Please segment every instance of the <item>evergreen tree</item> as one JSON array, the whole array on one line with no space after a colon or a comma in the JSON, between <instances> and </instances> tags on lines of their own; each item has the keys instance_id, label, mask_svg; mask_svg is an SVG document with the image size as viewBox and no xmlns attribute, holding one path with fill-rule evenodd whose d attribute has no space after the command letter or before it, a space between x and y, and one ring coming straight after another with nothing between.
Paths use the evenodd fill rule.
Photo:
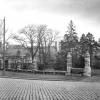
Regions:
<instances>
[{"instance_id":1,"label":"evergreen tree","mask_svg":"<svg viewBox=\"0 0 100 100\"><path fill-rule=\"evenodd\" d=\"M71 20L67 28L69 30L67 30L65 35L64 36L64 42L65 42L68 49L71 50L71 48L75 48L75 47L78 42L78 37L76 32L75 27L72 20Z\"/></svg>"},{"instance_id":2,"label":"evergreen tree","mask_svg":"<svg viewBox=\"0 0 100 100\"><path fill-rule=\"evenodd\" d=\"M84 55L87 50L89 51L90 55L90 65L93 66L94 64L93 60L94 62L94 50L96 50L98 46L98 44L95 40L93 34L92 35L89 31L86 35L84 34L83 33L80 39L80 49L81 53L80 51L81 55Z\"/></svg>"}]
</instances>

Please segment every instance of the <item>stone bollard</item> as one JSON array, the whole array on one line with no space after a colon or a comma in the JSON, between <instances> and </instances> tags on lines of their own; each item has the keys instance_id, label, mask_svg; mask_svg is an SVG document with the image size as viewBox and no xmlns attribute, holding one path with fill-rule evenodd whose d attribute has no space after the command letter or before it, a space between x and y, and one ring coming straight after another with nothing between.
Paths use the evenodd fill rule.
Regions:
<instances>
[{"instance_id":1,"label":"stone bollard","mask_svg":"<svg viewBox=\"0 0 100 100\"><path fill-rule=\"evenodd\" d=\"M3 69L3 60L1 60L1 69Z\"/></svg>"},{"instance_id":2,"label":"stone bollard","mask_svg":"<svg viewBox=\"0 0 100 100\"><path fill-rule=\"evenodd\" d=\"M37 59L34 59L34 69L37 70Z\"/></svg>"},{"instance_id":3,"label":"stone bollard","mask_svg":"<svg viewBox=\"0 0 100 100\"><path fill-rule=\"evenodd\" d=\"M67 59L67 75L71 75L72 62L72 59L71 52L68 52Z\"/></svg>"},{"instance_id":4,"label":"stone bollard","mask_svg":"<svg viewBox=\"0 0 100 100\"><path fill-rule=\"evenodd\" d=\"M84 76L91 76L91 72L90 61L90 55L88 51L87 51L85 55L85 65L84 72Z\"/></svg>"},{"instance_id":5,"label":"stone bollard","mask_svg":"<svg viewBox=\"0 0 100 100\"><path fill-rule=\"evenodd\" d=\"M8 69L11 69L11 60L8 60Z\"/></svg>"}]
</instances>

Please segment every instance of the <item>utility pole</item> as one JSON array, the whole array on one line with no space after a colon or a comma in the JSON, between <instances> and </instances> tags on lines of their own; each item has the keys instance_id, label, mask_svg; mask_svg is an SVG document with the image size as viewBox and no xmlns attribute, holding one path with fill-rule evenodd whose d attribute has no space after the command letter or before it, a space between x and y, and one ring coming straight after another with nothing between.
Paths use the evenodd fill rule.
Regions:
<instances>
[{"instance_id":1,"label":"utility pole","mask_svg":"<svg viewBox=\"0 0 100 100\"><path fill-rule=\"evenodd\" d=\"M5 73L5 18L4 16L3 23L3 70Z\"/></svg>"}]
</instances>

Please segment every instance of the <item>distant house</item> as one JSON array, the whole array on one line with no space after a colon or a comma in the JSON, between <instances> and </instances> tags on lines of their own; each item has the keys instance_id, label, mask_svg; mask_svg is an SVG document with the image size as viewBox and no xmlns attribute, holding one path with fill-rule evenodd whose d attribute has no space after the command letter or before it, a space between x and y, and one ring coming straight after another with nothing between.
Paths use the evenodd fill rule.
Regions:
<instances>
[{"instance_id":1,"label":"distant house","mask_svg":"<svg viewBox=\"0 0 100 100\"><path fill-rule=\"evenodd\" d=\"M21 62L26 63L30 63L31 62L30 55L29 51L27 50L23 47L19 45L10 45L6 48L5 57L5 67L8 68L17 68L17 64ZM3 64L3 50L1 47L0 51L1 49L0 54L0 68L4 67L2 66Z\"/></svg>"},{"instance_id":2,"label":"distant house","mask_svg":"<svg viewBox=\"0 0 100 100\"><path fill-rule=\"evenodd\" d=\"M7 69L10 68L15 68L16 69L17 68L19 64L24 64L24 69L25 68L27 69L29 68L26 68L30 66L28 65L32 62L31 55L28 49L26 49L20 45L8 45L6 49L5 58L5 66ZM51 55L52 57L51 58L55 60L56 58L56 56L55 56L57 52L55 47L53 45L50 49ZM1 45L0 54L0 68L3 68L3 50ZM34 60L36 62L38 62L39 59L38 56L39 58L38 54L39 54L38 51ZM27 67L25 67L26 66L27 64ZM21 68L23 68L22 66Z\"/></svg>"}]
</instances>

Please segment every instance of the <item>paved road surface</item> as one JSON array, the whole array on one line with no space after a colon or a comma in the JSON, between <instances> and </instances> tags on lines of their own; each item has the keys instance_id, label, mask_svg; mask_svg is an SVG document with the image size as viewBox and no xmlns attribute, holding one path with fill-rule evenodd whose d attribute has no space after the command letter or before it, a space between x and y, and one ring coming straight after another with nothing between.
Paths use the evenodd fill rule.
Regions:
<instances>
[{"instance_id":1,"label":"paved road surface","mask_svg":"<svg viewBox=\"0 0 100 100\"><path fill-rule=\"evenodd\" d=\"M0 100L100 100L99 95L100 97L100 83L96 83L82 82L74 82L58 81L50 81L34 80L28 80L16 79L4 78L0 78Z\"/></svg>"}]
</instances>

